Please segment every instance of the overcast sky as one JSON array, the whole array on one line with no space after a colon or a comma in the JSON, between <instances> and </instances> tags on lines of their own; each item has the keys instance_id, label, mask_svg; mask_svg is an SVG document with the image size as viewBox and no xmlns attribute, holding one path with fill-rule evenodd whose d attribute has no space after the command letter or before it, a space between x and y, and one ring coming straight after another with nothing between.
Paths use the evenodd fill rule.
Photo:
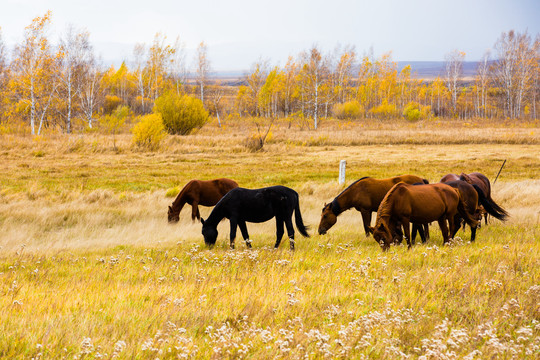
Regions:
<instances>
[{"instance_id":1,"label":"overcast sky","mask_svg":"<svg viewBox=\"0 0 540 360\"><path fill-rule=\"evenodd\" d=\"M49 9L54 15L49 37L55 42L69 23L90 31L90 39L105 62L116 62L131 58L134 44L138 42L149 44L157 32L164 33L172 43L178 35L184 41L188 49L194 49L201 40L207 43L213 69L219 70L240 70L249 68L251 64L260 58L270 59L272 64L283 65L289 55L295 55L316 43L325 50L333 49L338 43L355 45L358 53L362 54L372 47L376 56L391 50L395 61L443 61L445 53L457 49L466 52L466 60L478 60L486 50L492 46L502 32L512 29L522 32L526 30L533 36L540 32L540 0L376 0L368 1L338 0L223 0L143 0L1 0L0 25L4 41L10 46L21 40L24 30L34 17L43 15Z\"/></svg>"}]
</instances>

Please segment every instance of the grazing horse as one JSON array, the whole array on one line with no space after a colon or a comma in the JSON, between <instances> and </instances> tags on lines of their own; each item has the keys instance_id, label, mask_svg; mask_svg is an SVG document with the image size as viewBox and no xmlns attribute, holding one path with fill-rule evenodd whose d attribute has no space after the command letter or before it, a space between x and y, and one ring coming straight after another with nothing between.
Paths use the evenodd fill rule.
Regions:
<instances>
[{"instance_id":1,"label":"grazing horse","mask_svg":"<svg viewBox=\"0 0 540 360\"><path fill-rule=\"evenodd\" d=\"M196 219L200 219L200 215L198 205L207 206L215 206L221 198L231 190L238 187L238 185L234 180L223 178L205 181L203 180L192 180L188 182L180 192L170 207L168 207L168 219L169 223L175 223L179 221L179 214L185 204L187 203L192 206L192 222Z\"/></svg>"},{"instance_id":2,"label":"grazing horse","mask_svg":"<svg viewBox=\"0 0 540 360\"><path fill-rule=\"evenodd\" d=\"M486 176L478 172L474 172L469 174L462 173L458 176L457 174L448 174L443 177L440 182L445 182L458 180L465 181L472 185L477 185L481 190L490 204L487 206L491 206L491 210L499 214L499 216L504 215L502 219L491 213L485 208L484 204L482 204L483 209L481 209L485 219L485 223L487 226L487 221L488 213L498 219L503 220L509 215L504 209L494 202L491 196L491 185L489 180Z\"/></svg>"},{"instance_id":3,"label":"grazing horse","mask_svg":"<svg viewBox=\"0 0 540 360\"><path fill-rule=\"evenodd\" d=\"M447 181L444 183L458 190L466 205L467 211L481 223L482 211L480 208L480 204L483 208L483 211L502 221L505 221L508 215L506 211L500 207L484 194L483 190L476 184L470 184L469 182L461 180L456 180L452 181ZM460 214L456 214L454 219L455 225L454 233L451 235L454 237L459 228L462 221ZM476 230L476 226L471 228L471 242L475 241Z\"/></svg>"},{"instance_id":4,"label":"grazing horse","mask_svg":"<svg viewBox=\"0 0 540 360\"><path fill-rule=\"evenodd\" d=\"M299 205L299 198L297 192L284 186L273 186L254 190L242 188L233 189L220 200L206 220L200 219L203 225L202 230L205 243L209 246L213 246L216 242L218 234L217 226L223 218L228 218L230 222L230 246L233 250L237 227L239 226L247 247L251 249L251 243L245 222L261 223L276 217L276 239L275 248L278 248L284 233L284 223L289 237L291 251L295 248L294 231L291 217L294 212L297 229L304 237L309 237L306 227L303 223Z\"/></svg>"},{"instance_id":5,"label":"grazing horse","mask_svg":"<svg viewBox=\"0 0 540 360\"><path fill-rule=\"evenodd\" d=\"M403 175L385 179L376 179L368 177L364 177L356 181L344 190L329 203L324 205L318 230L319 234L323 235L337 222L337 217L344 211L354 208L361 213L366 237L370 234L372 212L376 212L381 202L388 191L397 183L402 182L412 184L420 182L427 184L428 180L412 175Z\"/></svg>"},{"instance_id":6,"label":"grazing horse","mask_svg":"<svg viewBox=\"0 0 540 360\"><path fill-rule=\"evenodd\" d=\"M381 246L383 250L388 250L393 237L393 232L399 222L402 226L409 248L412 246L409 226L410 222L424 224L434 221L438 221L443 237L444 244L448 242L454 230L454 218L458 211L469 225L474 226L476 220L467 211L463 200L458 191L448 185L440 183L421 186L416 186L404 183L397 183L385 196L378 209L376 224L372 231L375 239ZM446 221L450 223L448 227Z\"/></svg>"}]
</instances>

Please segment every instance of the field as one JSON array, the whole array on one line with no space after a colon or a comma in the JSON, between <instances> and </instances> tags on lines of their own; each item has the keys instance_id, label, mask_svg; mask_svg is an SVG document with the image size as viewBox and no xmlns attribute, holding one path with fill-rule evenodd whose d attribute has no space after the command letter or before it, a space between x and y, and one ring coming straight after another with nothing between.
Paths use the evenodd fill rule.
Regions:
<instances>
[{"instance_id":1,"label":"field","mask_svg":"<svg viewBox=\"0 0 540 360\"><path fill-rule=\"evenodd\" d=\"M118 150L112 149L112 138L96 134L32 137L0 135L0 357L12 359L51 358L107 359L244 358L420 358L424 359L485 358L539 358L540 350L540 124L527 122L378 122L348 123L327 121L316 131L301 129L298 125L276 124L262 152L251 152L243 145L254 128L247 123L228 123L220 130L214 123L187 137L168 137L158 152L144 152L132 147L129 134L117 136ZM431 225L431 241L408 248L396 245L384 254L377 243L363 234L360 214L354 210L341 214L336 225L324 237L316 234L321 208L344 188L337 183L338 162L347 159L347 185L362 176L387 177L411 172L436 183L444 174L479 171L494 179L505 158L507 162L493 189L493 198L512 215L505 224L495 220L478 230L476 243L469 243L470 231L460 231L451 246L443 246L439 226ZM179 224L167 225L166 210L179 190L190 178L208 179L229 176L246 188L283 184L298 191L304 222L311 226L309 239L297 235L297 251L290 252L285 238L279 250L273 250L275 223L248 224L254 248L247 251L240 236L235 250L228 250L228 221L220 223L217 247L207 250L200 234L201 224L191 222L189 205L181 211ZM203 218L211 209L201 208Z\"/></svg>"}]
</instances>

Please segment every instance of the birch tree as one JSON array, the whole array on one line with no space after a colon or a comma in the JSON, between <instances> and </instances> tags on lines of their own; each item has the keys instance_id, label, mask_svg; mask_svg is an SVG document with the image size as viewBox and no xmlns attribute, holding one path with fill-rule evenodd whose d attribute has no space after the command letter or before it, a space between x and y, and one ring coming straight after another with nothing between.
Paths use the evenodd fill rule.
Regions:
<instances>
[{"instance_id":1,"label":"birch tree","mask_svg":"<svg viewBox=\"0 0 540 360\"><path fill-rule=\"evenodd\" d=\"M148 58L146 66L146 71L148 75L148 82L150 86L150 91L148 96L151 97L154 101L160 96L162 89L162 84L167 74L170 67L175 50L172 46L165 43L166 37L159 33L157 33L154 38L154 42L148 51Z\"/></svg>"},{"instance_id":2,"label":"birch tree","mask_svg":"<svg viewBox=\"0 0 540 360\"><path fill-rule=\"evenodd\" d=\"M181 92L185 92L184 85L185 87L188 71L186 64L186 52L185 45L178 36L173 46L174 52L171 62L171 67L170 71L175 84L177 95L180 95Z\"/></svg>"},{"instance_id":3,"label":"birch tree","mask_svg":"<svg viewBox=\"0 0 540 360\"><path fill-rule=\"evenodd\" d=\"M7 61L7 54L4 42L2 36L1 27L0 30L0 124L5 121L6 110L8 103L8 99L7 95L8 91L9 73L9 67Z\"/></svg>"},{"instance_id":4,"label":"birch tree","mask_svg":"<svg viewBox=\"0 0 540 360\"><path fill-rule=\"evenodd\" d=\"M205 94L204 93L208 80L209 74L211 70L210 60L209 60L207 52L207 46L203 41L197 46L196 59L196 72L197 76L196 79L200 92L200 100L204 103Z\"/></svg>"},{"instance_id":5,"label":"birch tree","mask_svg":"<svg viewBox=\"0 0 540 360\"><path fill-rule=\"evenodd\" d=\"M13 67L17 75L14 79L13 86L19 100L25 104L29 108L28 115L32 135L36 135L36 121L40 122L37 130L37 134L40 134L47 112L51 104L57 85L54 75L55 60L51 52L51 47L47 38L46 33L52 15L49 10L44 16L34 18L31 24L25 28L24 37L22 44L15 46L14 55Z\"/></svg>"},{"instance_id":6,"label":"birch tree","mask_svg":"<svg viewBox=\"0 0 540 360\"><path fill-rule=\"evenodd\" d=\"M266 81L269 71L269 61L267 60L260 59L255 63L251 67L250 73L245 75L244 80L247 85L247 105L250 115L256 116L260 116L261 112L259 104L259 98L260 92Z\"/></svg>"},{"instance_id":7,"label":"birch tree","mask_svg":"<svg viewBox=\"0 0 540 360\"><path fill-rule=\"evenodd\" d=\"M308 51L301 53L302 65L302 69L300 73L300 82L305 97L305 101L313 120L314 129L318 129L319 119L319 108L321 104L321 95L322 87L326 84L328 77L328 67L327 60L321 53L317 46L314 46Z\"/></svg>"},{"instance_id":8,"label":"birch tree","mask_svg":"<svg viewBox=\"0 0 540 360\"><path fill-rule=\"evenodd\" d=\"M455 50L445 55L445 79L446 85L451 95L451 103L454 114L454 116L457 112L458 86L459 82L461 79L463 71L463 61L465 57L465 53Z\"/></svg>"},{"instance_id":9,"label":"birch tree","mask_svg":"<svg viewBox=\"0 0 540 360\"><path fill-rule=\"evenodd\" d=\"M93 54L86 64L83 75L80 79L80 89L79 93L80 107L82 113L87 121L89 128L93 127L94 114L98 111L102 92L102 86L103 72Z\"/></svg>"},{"instance_id":10,"label":"birch tree","mask_svg":"<svg viewBox=\"0 0 540 360\"><path fill-rule=\"evenodd\" d=\"M481 60L478 64L476 74L476 92L477 104L476 109L477 116L484 117L486 116L487 98L487 91L489 84L489 76L490 56L490 52L486 51Z\"/></svg>"},{"instance_id":11,"label":"birch tree","mask_svg":"<svg viewBox=\"0 0 540 360\"><path fill-rule=\"evenodd\" d=\"M72 131L72 118L77 107L79 107L78 101L80 98L84 74L92 58L92 48L89 42L89 33L85 31L78 31L71 25L69 25L64 36L60 39L58 53L57 57L58 61L58 94L61 101L61 107L59 112L64 119L66 131L69 135Z\"/></svg>"},{"instance_id":12,"label":"birch tree","mask_svg":"<svg viewBox=\"0 0 540 360\"><path fill-rule=\"evenodd\" d=\"M148 84L146 70L145 66L146 56L146 46L142 43L137 43L134 48L133 54L134 56L134 76L136 80L136 85L138 96L140 100L141 111L144 115L145 111L145 97L148 96L148 90L147 92Z\"/></svg>"},{"instance_id":13,"label":"birch tree","mask_svg":"<svg viewBox=\"0 0 540 360\"><path fill-rule=\"evenodd\" d=\"M538 54L538 39L533 43L531 43L531 38L526 32L522 34L512 30L507 33L503 33L496 43L495 48L497 59L491 68L494 82L497 87L501 88L504 94L504 110L505 116L515 118L520 117L522 112L523 102L527 92L534 82L539 59Z\"/></svg>"}]
</instances>

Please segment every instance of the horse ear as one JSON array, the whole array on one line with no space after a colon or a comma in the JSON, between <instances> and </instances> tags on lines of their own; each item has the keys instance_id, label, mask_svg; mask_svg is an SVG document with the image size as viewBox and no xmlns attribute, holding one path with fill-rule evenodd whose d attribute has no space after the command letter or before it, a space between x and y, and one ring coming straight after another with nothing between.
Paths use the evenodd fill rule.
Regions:
<instances>
[{"instance_id":1,"label":"horse ear","mask_svg":"<svg viewBox=\"0 0 540 360\"><path fill-rule=\"evenodd\" d=\"M325 201L324 206L325 207L328 205Z\"/></svg>"},{"instance_id":2,"label":"horse ear","mask_svg":"<svg viewBox=\"0 0 540 360\"><path fill-rule=\"evenodd\" d=\"M203 218L200 218L201 223L204 225L205 221Z\"/></svg>"},{"instance_id":3,"label":"horse ear","mask_svg":"<svg viewBox=\"0 0 540 360\"><path fill-rule=\"evenodd\" d=\"M170 206L168 206L168 208L171 212L172 211L172 207Z\"/></svg>"},{"instance_id":4,"label":"horse ear","mask_svg":"<svg viewBox=\"0 0 540 360\"><path fill-rule=\"evenodd\" d=\"M371 226L368 226L368 228L372 235L374 232L375 228Z\"/></svg>"}]
</instances>

